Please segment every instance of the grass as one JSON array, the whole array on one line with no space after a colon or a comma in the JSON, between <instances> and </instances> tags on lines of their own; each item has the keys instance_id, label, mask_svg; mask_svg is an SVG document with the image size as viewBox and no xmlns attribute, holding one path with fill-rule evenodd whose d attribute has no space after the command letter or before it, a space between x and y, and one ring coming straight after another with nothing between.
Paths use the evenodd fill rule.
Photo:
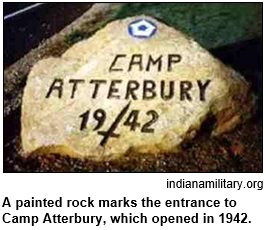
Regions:
<instances>
[{"instance_id":1,"label":"grass","mask_svg":"<svg viewBox=\"0 0 266 230\"><path fill-rule=\"evenodd\" d=\"M207 49L215 48L234 43L240 40L245 40L263 36L262 35L262 15L263 13L262 4L258 3L125 3L116 14L116 19L124 18L129 16L145 14L150 15L166 23L171 26L179 29L188 35L194 38Z\"/></svg>"},{"instance_id":2,"label":"grass","mask_svg":"<svg viewBox=\"0 0 266 230\"><path fill-rule=\"evenodd\" d=\"M180 30L190 37L194 38L204 47L208 49L218 48L223 46L233 44L238 42L255 38L262 37L262 16L263 14L262 3L124 3L117 11L108 16L102 15L99 19L97 30L102 28L111 21L121 19L132 16L141 15L145 14L154 17L167 24ZM73 31L70 35L66 36L65 41L69 46L83 39L85 39L91 34L81 31Z\"/></svg>"},{"instance_id":3,"label":"grass","mask_svg":"<svg viewBox=\"0 0 266 230\"><path fill-rule=\"evenodd\" d=\"M170 26L178 28L189 36L194 38L203 46L208 49L216 48L235 43L239 41L262 37L262 15L263 11L261 3L124 3L120 9L108 20L104 24L112 20L122 19L126 17L144 14L152 16L164 22Z\"/></svg>"},{"instance_id":4,"label":"grass","mask_svg":"<svg viewBox=\"0 0 266 230\"><path fill-rule=\"evenodd\" d=\"M64 41L67 45L73 45L75 43L84 39L87 39L89 37L87 33L83 31L79 30L73 30L71 33L65 36Z\"/></svg>"}]
</instances>

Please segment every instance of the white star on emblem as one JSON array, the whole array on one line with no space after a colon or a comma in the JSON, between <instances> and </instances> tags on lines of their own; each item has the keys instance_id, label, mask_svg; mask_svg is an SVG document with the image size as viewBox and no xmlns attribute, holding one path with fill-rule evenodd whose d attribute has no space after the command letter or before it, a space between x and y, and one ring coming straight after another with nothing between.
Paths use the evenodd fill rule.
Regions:
<instances>
[{"instance_id":1,"label":"white star on emblem","mask_svg":"<svg viewBox=\"0 0 266 230\"><path fill-rule=\"evenodd\" d=\"M128 29L131 36L139 38L148 38L152 37L155 33L157 29L155 25L151 22L145 19L141 19L143 20L140 20L133 22L130 24Z\"/></svg>"}]
</instances>

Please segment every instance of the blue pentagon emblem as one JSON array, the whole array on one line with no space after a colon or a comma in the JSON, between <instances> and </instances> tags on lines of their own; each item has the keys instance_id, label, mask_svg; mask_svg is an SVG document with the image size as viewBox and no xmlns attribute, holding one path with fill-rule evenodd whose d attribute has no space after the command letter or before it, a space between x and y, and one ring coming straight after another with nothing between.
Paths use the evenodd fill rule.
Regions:
<instances>
[{"instance_id":1,"label":"blue pentagon emblem","mask_svg":"<svg viewBox=\"0 0 266 230\"><path fill-rule=\"evenodd\" d=\"M142 19L135 21L129 24L128 29L129 34L133 37L138 38L144 39L151 38L156 33L157 29L156 25L152 22L146 19Z\"/></svg>"}]
</instances>

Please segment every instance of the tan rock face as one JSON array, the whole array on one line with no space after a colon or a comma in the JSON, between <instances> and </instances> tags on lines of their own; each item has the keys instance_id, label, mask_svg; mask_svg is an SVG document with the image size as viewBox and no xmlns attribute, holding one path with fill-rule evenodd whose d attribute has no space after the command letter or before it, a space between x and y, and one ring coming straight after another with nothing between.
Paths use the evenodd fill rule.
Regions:
<instances>
[{"instance_id":1,"label":"tan rock face","mask_svg":"<svg viewBox=\"0 0 266 230\"><path fill-rule=\"evenodd\" d=\"M217 135L230 130L249 115L254 103L254 97L249 92L249 86L240 75L214 58L194 41L188 38L182 33L159 22L152 18L141 16L111 23L88 40L77 43L60 58L51 58L43 60L34 66L28 78L27 85L24 91L22 110L22 144L25 156L33 152L46 153L56 152L78 157L90 157L97 160L117 157L129 152L150 153L173 152L177 151L179 145L185 138L193 138L203 122L211 115L216 116L216 123L212 134Z\"/></svg>"}]
</instances>

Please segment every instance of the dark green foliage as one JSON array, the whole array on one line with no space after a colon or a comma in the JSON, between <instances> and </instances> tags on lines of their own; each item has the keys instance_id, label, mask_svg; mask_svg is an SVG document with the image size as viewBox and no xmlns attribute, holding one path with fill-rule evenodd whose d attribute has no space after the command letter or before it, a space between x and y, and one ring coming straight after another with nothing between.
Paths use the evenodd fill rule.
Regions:
<instances>
[{"instance_id":1,"label":"dark green foliage","mask_svg":"<svg viewBox=\"0 0 266 230\"><path fill-rule=\"evenodd\" d=\"M114 19L121 19L129 16L145 14L146 15L150 15L164 22L169 25L177 28L195 39L206 48L210 49L234 43L243 40L253 39L262 36L262 3L125 3L116 14Z\"/></svg>"},{"instance_id":2,"label":"dark green foliage","mask_svg":"<svg viewBox=\"0 0 266 230\"><path fill-rule=\"evenodd\" d=\"M88 38L88 34L85 32L77 30L75 30L70 34L65 36L64 40L68 45L72 45L77 42L82 40Z\"/></svg>"}]
</instances>

